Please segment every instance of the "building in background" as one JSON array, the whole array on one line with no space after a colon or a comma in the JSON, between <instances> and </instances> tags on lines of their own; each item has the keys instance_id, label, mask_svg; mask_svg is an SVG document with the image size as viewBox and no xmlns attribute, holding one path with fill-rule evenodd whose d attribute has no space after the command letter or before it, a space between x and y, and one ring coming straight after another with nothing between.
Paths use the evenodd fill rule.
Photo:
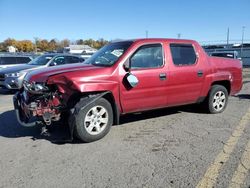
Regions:
<instances>
[{"instance_id":1,"label":"building in background","mask_svg":"<svg viewBox=\"0 0 250 188\"><path fill-rule=\"evenodd\" d=\"M7 48L7 52L12 53L16 53L17 51L17 49L13 46L8 46Z\"/></svg>"}]
</instances>

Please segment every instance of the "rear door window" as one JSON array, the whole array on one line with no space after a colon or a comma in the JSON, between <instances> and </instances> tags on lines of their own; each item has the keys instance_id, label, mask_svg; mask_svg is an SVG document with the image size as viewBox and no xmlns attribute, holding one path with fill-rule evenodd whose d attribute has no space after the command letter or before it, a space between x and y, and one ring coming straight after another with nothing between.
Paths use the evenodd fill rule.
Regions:
<instances>
[{"instance_id":1,"label":"rear door window","mask_svg":"<svg viewBox=\"0 0 250 188\"><path fill-rule=\"evenodd\" d=\"M67 62L66 60L67 64L78 63L82 62L81 61L80 58L76 57L71 56L73 57L68 56L67 58Z\"/></svg>"},{"instance_id":2,"label":"rear door window","mask_svg":"<svg viewBox=\"0 0 250 188\"><path fill-rule=\"evenodd\" d=\"M197 59L195 51L192 45L193 44L170 44L170 46L172 57L173 63L178 66L183 66L192 65L196 63L196 59Z\"/></svg>"},{"instance_id":3,"label":"rear door window","mask_svg":"<svg viewBox=\"0 0 250 188\"><path fill-rule=\"evenodd\" d=\"M17 64L16 61L16 57L1 57L1 63L2 65L6 65Z\"/></svg>"},{"instance_id":4,"label":"rear door window","mask_svg":"<svg viewBox=\"0 0 250 188\"><path fill-rule=\"evenodd\" d=\"M24 64L29 62L32 60L28 57L16 57L17 62L16 60L17 64Z\"/></svg>"}]
</instances>

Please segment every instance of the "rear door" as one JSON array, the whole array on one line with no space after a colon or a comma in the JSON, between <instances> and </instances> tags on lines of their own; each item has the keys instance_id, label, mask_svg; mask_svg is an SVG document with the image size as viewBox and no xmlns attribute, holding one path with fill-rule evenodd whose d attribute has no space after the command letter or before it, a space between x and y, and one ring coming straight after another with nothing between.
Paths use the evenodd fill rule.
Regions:
<instances>
[{"instance_id":1,"label":"rear door","mask_svg":"<svg viewBox=\"0 0 250 188\"><path fill-rule=\"evenodd\" d=\"M192 103L197 101L199 99L202 88L204 81L205 69L203 59L199 58L197 48L192 44L182 44L177 43L177 44L168 44L169 50L169 55L170 53L172 58L169 59L168 81L167 86L168 106L172 106L176 105Z\"/></svg>"},{"instance_id":2,"label":"rear door","mask_svg":"<svg viewBox=\"0 0 250 188\"><path fill-rule=\"evenodd\" d=\"M137 77L139 82L137 86L133 88L128 87L124 79L122 83L120 89L122 107L124 112L133 112L140 111L157 108L161 107L166 106L166 72L164 60L164 52L162 44L149 44L138 47L137 50L129 57L130 65L131 63L131 68L130 72ZM124 75L122 75L123 79L127 73L124 70Z\"/></svg>"}]
</instances>

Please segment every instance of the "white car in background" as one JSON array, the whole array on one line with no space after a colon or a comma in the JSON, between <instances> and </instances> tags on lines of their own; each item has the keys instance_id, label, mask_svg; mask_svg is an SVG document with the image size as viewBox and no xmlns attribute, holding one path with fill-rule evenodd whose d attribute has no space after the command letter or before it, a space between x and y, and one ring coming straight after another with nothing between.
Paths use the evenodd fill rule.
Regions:
<instances>
[{"instance_id":1,"label":"white car in background","mask_svg":"<svg viewBox=\"0 0 250 188\"><path fill-rule=\"evenodd\" d=\"M85 50L87 51L83 51L80 55L84 60L86 60L92 56L96 51L97 50Z\"/></svg>"}]
</instances>

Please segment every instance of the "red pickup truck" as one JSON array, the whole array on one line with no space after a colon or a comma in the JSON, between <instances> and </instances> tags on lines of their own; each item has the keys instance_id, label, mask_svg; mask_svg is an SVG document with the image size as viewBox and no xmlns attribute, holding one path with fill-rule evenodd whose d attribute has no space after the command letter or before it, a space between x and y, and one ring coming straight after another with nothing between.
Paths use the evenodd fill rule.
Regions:
<instances>
[{"instance_id":1,"label":"red pickup truck","mask_svg":"<svg viewBox=\"0 0 250 188\"><path fill-rule=\"evenodd\" d=\"M52 122L67 119L69 122L72 138L74 135L84 142L89 142L97 140L105 136L109 131L113 124L119 124L119 117L124 114L181 105L195 103L202 103L209 113L219 113L225 110L228 100L228 95L233 95L240 91L242 86L242 67L239 60L215 57L209 57L197 42L190 40L160 39L137 39L110 43L102 48L84 63L57 67L51 67L40 70L36 70L27 74L24 80L23 87L13 98L18 121L21 125L29 127L43 124L50 127Z\"/></svg>"}]
</instances>

